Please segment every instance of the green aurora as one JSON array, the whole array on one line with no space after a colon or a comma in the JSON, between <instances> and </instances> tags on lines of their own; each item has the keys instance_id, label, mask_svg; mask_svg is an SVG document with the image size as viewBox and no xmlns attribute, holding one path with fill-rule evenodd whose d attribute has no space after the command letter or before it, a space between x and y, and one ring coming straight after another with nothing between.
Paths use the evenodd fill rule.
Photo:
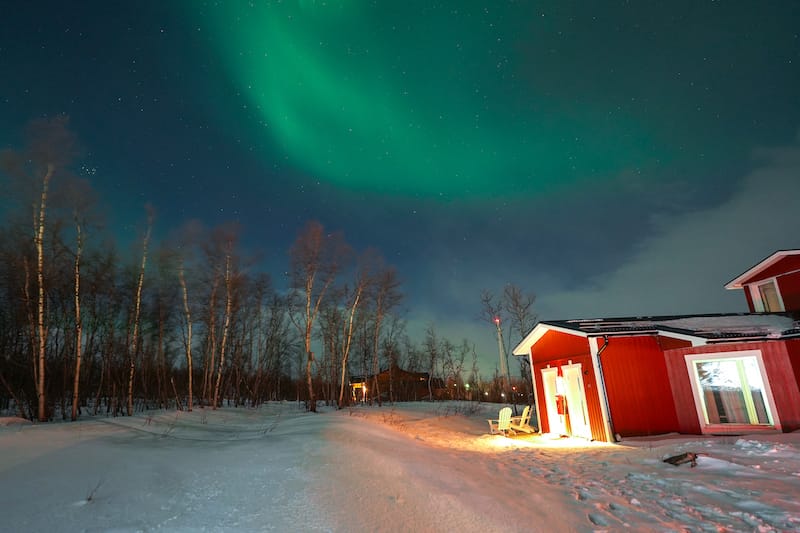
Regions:
<instances>
[{"instance_id":1,"label":"green aurora","mask_svg":"<svg viewBox=\"0 0 800 533\"><path fill-rule=\"evenodd\" d=\"M593 101L573 97L577 88L560 87L554 59L533 57L525 51L525 39L552 38L546 17L532 25L530 7L473 7L460 10L431 9L420 19L417 9L398 3L377 7L351 2L289 2L252 5L230 1L216 7L195 9L198 20L211 30L211 47L243 98L242 107L252 108L259 118L251 123L255 135L267 139L272 151L284 154L294 166L318 179L356 191L447 198L496 197L572 186L576 181L609 177L627 169L639 169L654 161L654 135L629 112L598 94Z\"/></svg>"}]
</instances>

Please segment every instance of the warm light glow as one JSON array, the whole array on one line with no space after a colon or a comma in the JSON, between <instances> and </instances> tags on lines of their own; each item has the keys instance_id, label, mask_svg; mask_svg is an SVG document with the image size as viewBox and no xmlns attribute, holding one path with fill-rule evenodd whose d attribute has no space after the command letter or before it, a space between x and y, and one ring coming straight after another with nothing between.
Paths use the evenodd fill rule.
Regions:
<instances>
[{"instance_id":1,"label":"warm light glow","mask_svg":"<svg viewBox=\"0 0 800 533\"><path fill-rule=\"evenodd\" d=\"M495 316L494 318L494 322L497 326L498 325L500 324L500 320L499 316Z\"/></svg>"},{"instance_id":2,"label":"warm light glow","mask_svg":"<svg viewBox=\"0 0 800 533\"><path fill-rule=\"evenodd\" d=\"M618 446L615 444L596 441L590 441L582 438L572 437L561 437L549 434L537 435L519 435L512 437L505 437L500 435L493 436L484 440L485 444L490 448L544 448L568 451L582 449L601 447L607 447Z\"/></svg>"}]
</instances>

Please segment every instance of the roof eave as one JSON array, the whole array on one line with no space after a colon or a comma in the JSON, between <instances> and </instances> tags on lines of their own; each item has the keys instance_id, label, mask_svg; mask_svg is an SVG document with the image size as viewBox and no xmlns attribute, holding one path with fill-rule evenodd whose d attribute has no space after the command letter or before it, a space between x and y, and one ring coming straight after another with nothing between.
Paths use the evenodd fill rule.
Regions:
<instances>
[{"instance_id":1,"label":"roof eave","mask_svg":"<svg viewBox=\"0 0 800 533\"><path fill-rule=\"evenodd\" d=\"M558 331L564 333L581 337L588 337L587 333L583 331L566 328L561 326L545 322L539 322L523 340L518 343L516 347L512 351L512 355L517 356L526 356L530 355L531 347L543 337L546 332L551 331Z\"/></svg>"},{"instance_id":2,"label":"roof eave","mask_svg":"<svg viewBox=\"0 0 800 533\"><path fill-rule=\"evenodd\" d=\"M800 254L800 250L794 249L788 250L778 250L735 278L724 285L724 288L729 290L738 289L743 289L745 281L755 275L759 272L771 266L784 257L792 255L796 255Z\"/></svg>"}]
</instances>

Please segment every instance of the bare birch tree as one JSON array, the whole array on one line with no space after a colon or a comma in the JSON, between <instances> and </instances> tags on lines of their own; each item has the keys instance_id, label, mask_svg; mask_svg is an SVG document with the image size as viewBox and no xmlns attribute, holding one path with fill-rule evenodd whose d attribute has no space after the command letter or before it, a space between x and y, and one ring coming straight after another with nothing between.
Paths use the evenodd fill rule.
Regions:
<instances>
[{"instance_id":1,"label":"bare birch tree","mask_svg":"<svg viewBox=\"0 0 800 533\"><path fill-rule=\"evenodd\" d=\"M373 334L373 371L374 381L373 385L375 394L379 405L382 405L381 393L378 378L380 372L379 359L379 346L382 330L382 325L387 313L397 305L398 305L402 297L399 288L400 282L394 269L390 267L386 267L381 269L376 276L375 287L373 298L373 311L374 315Z\"/></svg>"},{"instance_id":2,"label":"bare birch tree","mask_svg":"<svg viewBox=\"0 0 800 533\"><path fill-rule=\"evenodd\" d=\"M48 205L48 196L53 178L57 173L66 169L78 152L76 136L68 129L69 118L64 115L51 119L40 119L32 121L28 126L26 132L26 148L21 152L5 149L0 156L0 162L4 172L14 178L22 181L26 188L33 186L36 191L36 200L32 202L33 242L36 258L36 308L32 328L33 333L34 377L37 399L37 418L41 421L48 420L46 390L46 353L48 328L45 319L46 297L44 267L44 242Z\"/></svg>"},{"instance_id":3,"label":"bare birch tree","mask_svg":"<svg viewBox=\"0 0 800 533\"><path fill-rule=\"evenodd\" d=\"M79 401L81 367L83 358L83 321L81 313L81 263L83 256L89 204L93 203L93 193L87 181L83 180L75 180L69 185L68 201L72 207L72 215L75 232L75 250L73 267L74 283L74 340L75 364L73 380L71 419L73 421L77 420Z\"/></svg>"},{"instance_id":4,"label":"bare birch tree","mask_svg":"<svg viewBox=\"0 0 800 533\"><path fill-rule=\"evenodd\" d=\"M289 252L290 267L289 272L291 295L291 318L303 340L305 353L305 375L308 399L308 409L316 413L316 402L314 393L312 369L314 357L311 347L314 324L319 312L321 304L341 268L349 249L340 233L326 233L323 226L318 221L309 221L298 235Z\"/></svg>"},{"instance_id":5,"label":"bare birch tree","mask_svg":"<svg viewBox=\"0 0 800 533\"><path fill-rule=\"evenodd\" d=\"M191 313L189 305L188 290L184 273L184 259L179 258L178 273L182 294L182 299L186 332L184 338L184 347L187 364L188 382L188 392L187 409L190 413L193 408L193 381L192 336L192 322Z\"/></svg>"},{"instance_id":6,"label":"bare birch tree","mask_svg":"<svg viewBox=\"0 0 800 533\"><path fill-rule=\"evenodd\" d=\"M225 361L225 357L230 330L231 319L233 300L233 254L236 238L235 230L232 228L223 228L220 234L223 241L224 257L224 270L225 302L222 331L222 335L220 343L218 369L214 391L212 409L216 409L219 404L220 385L221 385Z\"/></svg>"},{"instance_id":7,"label":"bare birch tree","mask_svg":"<svg viewBox=\"0 0 800 533\"><path fill-rule=\"evenodd\" d=\"M439 363L440 351L439 341L433 325L431 324L426 328L425 335L423 342L423 352L426 359L429 374L427 383L429 396L429 401L434 401L434 395L432 387L432 381L434 378L436 371L437 364Z\"/></svg>"},{"instance_id":8,"label":"bare birch tree","mask_svg":"<svg viewBox=\"0 0 800 533\"><path fill-rule=\"evenodd\" d=\"M148 255L148 247L153 224L154 214L152 207L146 205L147 217L147 224L145 234L143 240L142 256L135 291L134 304L133 327L132 335L129 350L129 371L127 389L127 412L128 416L133 416L133 388L137 357L139 346L138 342L139 337L142 291Z\"/></svg>"},{"instance_id":9,"label":"bare birch tree","mask_svg":"<svg viewBox=\"0 0 800 533\"><path fill-rule=\"evenodd\" d=\"M374 266L374 255L372 251L368 251L361 256L358 262L355 279L352 288L345 288L347 307L347 317L343 326L345 331L343 336L342 349L340 383L338 406L341 410L344 404L344 393L347 380L347 366L352 344L356 314L360 308L364 294L369 288L373 282L372 270Z\"/></svg>"}]
</instances>

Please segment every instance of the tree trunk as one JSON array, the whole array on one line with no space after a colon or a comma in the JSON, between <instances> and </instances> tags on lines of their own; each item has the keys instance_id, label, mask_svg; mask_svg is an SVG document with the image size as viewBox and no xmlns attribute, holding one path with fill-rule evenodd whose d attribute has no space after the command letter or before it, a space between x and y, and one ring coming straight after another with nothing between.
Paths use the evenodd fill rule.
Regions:
<instances>
[{"instance_id":1,"label":"tree trunk","mask_svg":"<svg viewBox=\"0 0 800 533\"><path fill-rule=\"evenodd\" d=\"M179 268L179 278L182 289L184 312L187 325L187 331L185 347L187 364L188 378L188 397L187 410L191 413L193 404L193 372L192 349L192 323L188 299L188 292L184 274L183 262Z\"/></svg>"},{"instance_id":2,"label":"tree trunk","mask_svg":"<svg viewBox=\"0 0 800 533\"><path fill-rule=\"evenodd\" d=\"M212 408L216 409L218 405L220 387L224 366L226 345L230 327L232 300L232 295L231 258L230 250L226 257L225 283L226 291L226 300L222 338L220 344L220 351L219 364L214 394L214 403Z\"/></svg>"},{"instance_id":3,"label":"tree trunk","mask_svg":"<svg viewBox=\"0 0 800 533\"><path fill-rule=\"evenodd\" d=\"M38 221L35 227L34 241L37 255L37 277L38 289L36 335L37 345L37 357L38 365L36 377L36 387L38 403L38 420L42 422L47 420L45 381L46 345L46 331L44 321L45 296L43 266L44 261L43 242L45 227L45 220L49 183L54 171L53 164L48 164L46 173L43 179L42 190L38 215Z\"/></svg>"},{"instance_id":4,"label":"tree trunk","mask_svg":"<svg viewBox=\"0 0 800 533\"><path fill-rule=\"evenodd\" d=\"M356 291L350 312L348 322L348 329L344 341L343 353L341 365L341 372L340 387L338 403L340 410L343 406L345 383L347 364L351 347L353 328L356 309L358 307L363 287L359 286Z\"/></svg>"},{"instance_id":5,"label":"tree trunk","mask_svg":"<svg viewBox=\"0 0 800 533\"><path fill-rule=\"evenodd\" d=\"M203 377L203 395L204 404L208 406L211 392L210 389L216 362L216 297L219 280L218 276L215 272L210 298L209 305L208 339L207 343L205 363Z\"/></svg>"},{"instance_id":6,"label":"tree trunk","mask_svg":"<svg viewBox=\"0 0 800 533\"><path fill-rule=\"evenodd\" d=\"M75 321L75 349L76 359L73 386L73 392L71 416L71 421L76 421L79 401L79 392L80 374L82 358L82 329L81 310L80 287L80 261L83 247L81 225L76 216L76 230L77 234L76 253L74 267L74 279Z\"/></svg>"},{"instance_id":7,"label":"tree trunk","mask_svg":"<svg viewBox=\"0 0 800 533\"><path fill-rule=\"evenodd\" d=\"M138 349L139 321L141 306L141 297L144 277L147 259L147 251L152 228L152 215L148 215L148 220L146 233L143 242L143 252L136 291L133 330L130 351L130 370L128 380L127 414L133 416L133 386L136 360Z\"/></svg>"}]
</instances>

